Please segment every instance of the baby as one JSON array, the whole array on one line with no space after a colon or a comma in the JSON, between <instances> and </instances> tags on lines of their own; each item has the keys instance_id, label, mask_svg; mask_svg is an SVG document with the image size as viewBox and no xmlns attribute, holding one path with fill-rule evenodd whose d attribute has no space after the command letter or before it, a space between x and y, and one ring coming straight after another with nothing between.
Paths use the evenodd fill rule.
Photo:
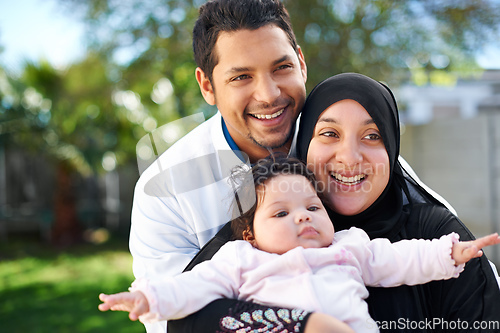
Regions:
<instances>
[{"instance_id":1,"label":"baby","mask_svg":"<svg viewBox=\"0 0 500 333\"><path fill-rule=\"evenodd\" d=\"M256 199L253 207L231 222L237 240L227 243L209 260L198 265L190 271L177 276L154 281L142 279L136 280L129 291L112 295L100 294L100 311L113 310L128 311L130 319L145 322L182 318L201 309L215 299L226 297L256 302L266 305L302 309L313 313L302 332L378 332L378 327L369 314L365 299L369 296L365 285L385 287L420 284L435 280L454 278L462 271L466 262L482 255L481 247L500 243L500 238L494 234L469 242L459 242L457 234L453 233L434 240L403 240L392 244L386 239L370 239L363 230L355 228L334 233L334 227L315 189L316 184L313 174L297 159L260 160L247 175L254 181L242 182L246 186L241 193L252 190ZM252 319L243 318L232 318L231 325L236 328L246 320Z\"/></svg>"}]
</instances>

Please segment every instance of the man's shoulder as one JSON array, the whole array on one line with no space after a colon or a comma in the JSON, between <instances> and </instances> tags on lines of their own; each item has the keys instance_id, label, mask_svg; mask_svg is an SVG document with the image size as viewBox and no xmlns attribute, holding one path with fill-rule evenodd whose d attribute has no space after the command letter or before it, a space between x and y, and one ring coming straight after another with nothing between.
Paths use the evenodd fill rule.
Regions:
<instances>
[{"instance_id":1,"label":"man's shoulder","mask_svg":"<svg viewBox=\"0 0 500 333\"><path fill-rule=\"evenodd\" d=\"M199 154L204 154L208 151L212 151L218 149L221 144L219 140L223 135L221 121L221 117L219 113L208 119L181 138L166 150L159 158L171 157L171 155L180 155L188 158L196 156Z\"/></svg>"},{"instance_id":2,"label":"man's shoulder","mask_svg":"<svg viewBox=\"0 0 500 333\"><path fill-rule=\"evenodd\" d=\"M230 149L224 137L221 122L221 115L218 113L213 116L202 123L178 140L162 153L145 169L140 178L150 178L162 170L183 164L191 160L212 154L218 150Z\"/></svg>"}]
</instances>

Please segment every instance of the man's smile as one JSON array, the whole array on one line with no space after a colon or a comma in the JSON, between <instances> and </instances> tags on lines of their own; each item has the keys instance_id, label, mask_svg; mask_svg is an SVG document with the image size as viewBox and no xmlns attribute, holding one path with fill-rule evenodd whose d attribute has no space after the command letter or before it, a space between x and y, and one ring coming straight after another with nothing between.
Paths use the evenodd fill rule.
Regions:
<instances>
[{"instance_id":1,"label":"man's smile","mask_svg":"<svg viewBox=\"0 0 500 333\"><path fill-rule=\"evenodd\" d=\"M284 108L282 109L277 111L272 114L249 114L252 116L257 119L262 120L266 120L273 119L278 117L283 113L285 109Z\"/></svg>"}]
</instances>

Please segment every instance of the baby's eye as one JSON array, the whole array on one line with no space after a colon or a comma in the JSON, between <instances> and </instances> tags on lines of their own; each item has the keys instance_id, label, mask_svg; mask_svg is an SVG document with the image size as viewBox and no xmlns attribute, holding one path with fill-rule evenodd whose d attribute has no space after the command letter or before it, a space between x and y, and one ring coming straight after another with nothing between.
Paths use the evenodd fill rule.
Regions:
<instances>
[{"instance_id":1,"label":"baby's eye","mask_svg":"<svg viewBox=\"0 0 500 333\"><path fill-rule=\"evenodd\" d=\"M289 214L285 211L281 211L283 212L279 212L273 216L280 218L278 217L284 217L288 215Z\"/></svg>"},{"instance_id":2,"label":"baby's eye","mask_svg":"<svg viewBox=\"0 0 500 333\"><path fill-rule=\"evenodd\" d=\"M307 209L310 211L316 211L320 209L320 208L316 206L312 206Z\"/></svg>"}]
</instances>

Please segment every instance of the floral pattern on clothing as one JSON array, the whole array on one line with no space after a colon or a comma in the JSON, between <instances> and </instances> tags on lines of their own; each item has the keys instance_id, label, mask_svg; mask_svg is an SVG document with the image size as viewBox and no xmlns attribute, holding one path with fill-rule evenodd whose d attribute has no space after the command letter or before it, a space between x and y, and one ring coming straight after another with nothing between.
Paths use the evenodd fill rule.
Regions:
<instances>
[{"instance_id":1,"label":"floral pattern on clothing","mask_svg":"<svg viewBox=\"0 0 500 333\"><path fill-rule=\"evenodd\" d=\"M268 332L277 333L298 333L303 331L309 312L298 309L294 309L272 308L270 307L264 310L262 309L255 309L249 310L241 309L238 311L229 311L235 313L223 317L220 321L220 330L216 333L264 333Z\"/></svg>"}]
</instances>

